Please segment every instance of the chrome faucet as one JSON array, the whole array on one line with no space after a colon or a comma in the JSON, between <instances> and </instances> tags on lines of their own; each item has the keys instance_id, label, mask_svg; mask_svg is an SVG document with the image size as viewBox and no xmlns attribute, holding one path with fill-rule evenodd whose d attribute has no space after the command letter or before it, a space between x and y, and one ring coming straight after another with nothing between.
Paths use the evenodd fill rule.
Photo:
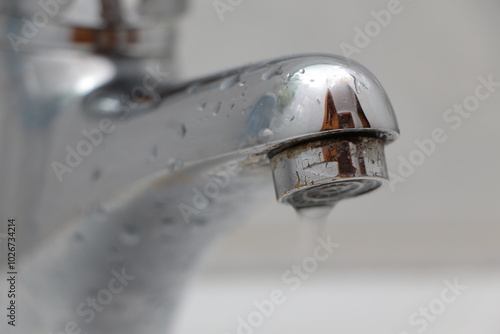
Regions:
<instances>
[{"instance_id":1,"label":"chrome faucet","mask_svg":"<svg viewBox=\"0 0 500 334\"><path fill-rule=\"evenodd\" d=\"M86 333L90 334L165 333L171 322L177 300L205 246L242 215L253 212L251 203L274 184L278 200L298 208L330 206L340 200L373 190L388 180L383 146L397 138L398 128L392 107L381 85L368 70L352 60L330 55L300 55L254 64L181 84L174 74L173 43L175 20L185 7L184 0L18 0L2 2L2 37L0 139L0 233L7 237L7 221L15 218L14 269L16 273L15 328L2 319L1 333ZM0 242L2 275L12 271L6 237Z\"/></svg>"}]
</instances>

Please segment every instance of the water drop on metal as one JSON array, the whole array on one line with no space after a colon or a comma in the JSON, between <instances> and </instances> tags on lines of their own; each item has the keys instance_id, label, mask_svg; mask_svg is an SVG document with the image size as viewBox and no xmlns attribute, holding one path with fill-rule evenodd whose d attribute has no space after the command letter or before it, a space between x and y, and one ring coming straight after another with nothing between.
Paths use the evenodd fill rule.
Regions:
<instances>
[{"instance_id":1,"label":"water drop on metal","mask_svg":"<svg viewBox=\"0 0 500 334\"><path fill-rule=\"evenodd\" d=\"M176 137L181 138L181 139L185 137L187 132L186 125L183 123L173 120L174 121L170 121L167 125L167 129L173 133Z\"/></svg>"},{"instance_id":2,"label":"water drop on metal","mask_svg":"<svg viewBox=\"0 0 500 334\"><path fill-rule=\"evenodd\" d=\"M265 141L269 141L274 137L274 133L271 129L267 128L261 131L260 138Z\"/></svg>"},{"instance_id":3,"label":"water drop on metal","mask_svg":"<svg viewBox=\"0 0 500 334\"><path fill-rule=\"evenodd\" d=\"M200 85L199 83L196 83L192 85L187 88L187 93L190 94L195 93L198 89Z\"/></svg>"},{"instance_id":4,"label":"water drop on metal","mask_svg":"<svg viewBox=\"0 0 500 334\"><path fill-rule=\"evenodd\" d=\"M266 81L274 77L283 74L282 67L280 67L278 68L272 68L262 74L261 79L265 81Z\"/></svg>"},{"instance_id":5,"label":"water drop on metal","mask_svg":"<svg viewBox=\"0 0 500 334\"><path fill-rule=\"evenodd\" d=\"M212 113L213 116L217 116L217 115L219 112L221 108L222 104L222 103L220 100L214 107Z\"/></svg>"},{"instance_id":6,"label":"water drop on metal","mask_svg":"<svg viewBox=\"0 0 500 334\"><path fill-rule=\"evenodd\" d=\"M225 80L221 83L220 88L222 90L226 90L232 87L237 83L239 82L239 79L236 75Z\"/></svg>"}]
</instances>

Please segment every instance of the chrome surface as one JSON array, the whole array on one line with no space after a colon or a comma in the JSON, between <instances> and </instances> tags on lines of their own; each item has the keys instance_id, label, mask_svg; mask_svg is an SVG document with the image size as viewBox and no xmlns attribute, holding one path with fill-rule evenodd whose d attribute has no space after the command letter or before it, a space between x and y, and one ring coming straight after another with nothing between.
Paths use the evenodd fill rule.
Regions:
<instances>
[{"instance_id":1,"label":"chrome surface","mask_svg":"<svg viewBox=\"0 0 500 334\"><path fill-rule=\"evenodd\" d=\"M345 135L354 136L353 142L363 146L364 137L377 152L374 164L368 160L366 173L355 172L352 177L386 178L381 151L383 145L397 138L398 128L389 100L379 83L368 70L351 60L329 55L308 55L289 57L243 67L186 83L176 83L170 52L159 54L138 48L131 51L127 44L91 43L84 49L78 41L58 36L48 29L47 33L27 42L24 49L17 52L7 42L1 55L0 166L0 220L16 217L18 223L19 309L23 316L13 333L58 333L75 327L85 333L164 333L170 324L180 292L205 247L223 230L252 208L251 203L263 191L272 191L270 155L280 163L286 162L284 152L307 143L341 142ZM116 273L124 271L134 278L105 305L93 311L87 303L108 287ZM182 2L155 1L102 1L109 4L136 4L142 9L155 4L175 13ZM19 29L16 25L4 25L20 18L12 14L3 17L3 29ZM332 177L320 180L328 187L335 178L335 170L325 165L324 171ZM120 11L126 19L126 26L134 26L136 21ZM301 154L311 154L320 147L313 144ZM95 25L100 32L109 30L109 26L100 27Z\"/></svg>"}]
</instances>

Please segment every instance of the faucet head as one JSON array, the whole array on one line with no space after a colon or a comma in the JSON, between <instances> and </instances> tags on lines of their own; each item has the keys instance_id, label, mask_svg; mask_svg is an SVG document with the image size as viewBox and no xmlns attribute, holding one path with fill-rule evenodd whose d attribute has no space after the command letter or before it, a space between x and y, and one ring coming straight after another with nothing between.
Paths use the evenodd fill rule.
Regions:
<instances>
[{"instance_id":1,"label":"faucet head","mask_svg":"<svg viewBox=\"0 0 500 334\"><path fill-rule=\"evenodd\" d=\"M328 62L319 62L294 72L287 84L286 91L293 96L292 102L284 107L282 112L300 120L289 126L287 131L294 132L290 127L316 127L316 135L291 141L270 152L276 193L278 200L298 208L333 205L340 200L369 192L383 185L389 178L384 155L384 145L396 139L399 134L399 128L390 102L384 90L374 75L361 65L351 60L340 57L330 57Z\"/></svg>"}]
</instances>

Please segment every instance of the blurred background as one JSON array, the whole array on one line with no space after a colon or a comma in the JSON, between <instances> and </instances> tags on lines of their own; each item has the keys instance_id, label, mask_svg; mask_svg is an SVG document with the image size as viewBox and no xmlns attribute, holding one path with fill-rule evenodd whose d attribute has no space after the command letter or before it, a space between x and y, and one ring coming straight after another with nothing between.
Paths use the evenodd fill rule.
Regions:
<instances>
[{"instance_id":1,"label":"blurred background","mask_svg":"<svg viewBox=\"0 0 500 334\"><path fill-rule=\"evenodd\" d=\"M262 198L261 209L250 217L245 217L207 253L202 270L191 286L182 306L176 332L182 334L238 333L239 317L246 319L256 308L254 302L268 299L274 289L286 290L286 301L256 328L239 333L372 333L500 333L500 132L496 126L500 121L500 45L498 40L500 4L497 0L392 1L270 0L191 0L189 10L180 23L178 56L181 74L190 78L243 64L291 54L316 52L348 55L366 66L377 76L387 91L398 117L402 136L385 150L393 180L391 185L366 196L340 203L329 216L324 236L328 235L341 246L293 292L283 287L282 274L311 254L304 250L303 243L310 231L291 208L277 204L273 192ZM429 142L436 127L443 130L446 141L428 146L427 155L415 142ZM442 291L459 282L453 302L444 302ZM465 103L463 116L454 111Z\"/></svg>"}]
</instances>

